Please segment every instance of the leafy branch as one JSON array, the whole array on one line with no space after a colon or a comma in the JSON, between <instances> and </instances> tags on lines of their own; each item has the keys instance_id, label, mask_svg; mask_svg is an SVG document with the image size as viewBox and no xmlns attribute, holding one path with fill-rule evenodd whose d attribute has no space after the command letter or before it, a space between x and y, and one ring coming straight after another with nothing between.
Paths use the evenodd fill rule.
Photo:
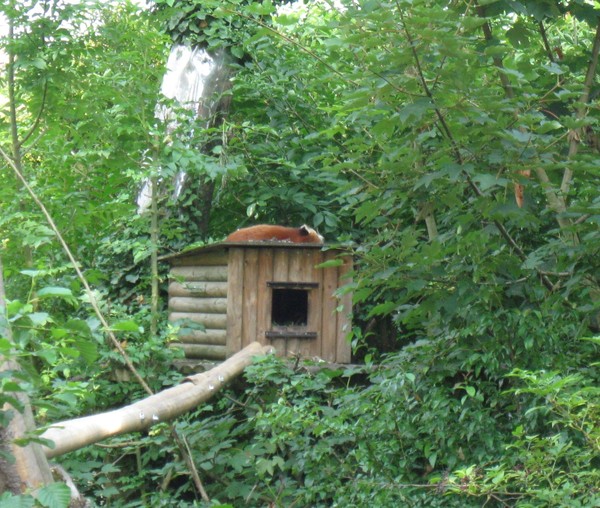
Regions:
<instances>
[{"instance_id":1,"label":"leafy branch","mask_svg":"<svg viewBox=\"0 0 600 508\"><path fill-rule=\"evenodd\" d=\"M557 221L561 228L567 228L572 225L570 220L561 216L566 210L566 203L563 195L561 195L553 189L549 178L544 168L536 165L535 172L541 184L550 208L558 214ZM494 66L499 70L498 75L506 96L509 100L515 97L513 88L507 75L504 71L504 64L501 57L494 55L493 60ZM553 60L544 24L540 21L539 28L543 43L551 61ZM493 35L490 23L486 20L482 27L484 38L488 43L493 42ZM486 14L485 7L478 5L476 9L478 14L482 19L486 19ZM523 171L522 174L527 177L529 176L529 171Z\"/></svg>"},{"instance_id":2,"label":"leafy branch","mask_svg":"<svg viewBox=\"0 0 600 508\"><path fill-rule=\"evenodd\" d=\"M346 82L356 86L359 84L350 79L337 69L331 65L309 48L299 42L277 30L261 20L239 11L232 10L227 8L220 9L225 13L234 15L254 22L262 28L272 33L287 42L291 44L312 57L326 68L341 78Z\"/></svg>"},{"instance_id":3,"label":"leafy branch","mask_svg":"<svg viewBox=\"0 0 600 508\"><path fill-rule=\"evenodd\" d=\"M43 202L39 198L9 155L0 147L0 155L12 169L16 176L21 182L46 219L47 222L59 241L84 288L90 304L113 345L121 355L127 367L132 373L138 382L149 395L153 395L154 393L135 367L121 344L117 339L108 322L101 311L97 300L88 282L72 252ZM194 484L204 501L209 500L193 460L188 446L184 438L180 436L173 424L168 424L171 437L175 443L191 474Z\"/></svg>"},{"instance_id":4,"label":"leafy branch","mask_svg":"<svg viewBox=\"0 0 600 508\"><path fill-rule=\"evenodd\" d=\"M21 182L35 203L39 208L44 216L48 224L56 236L74 269L85 290L87 296L94 312L100 321L113 345L121 355L124 360L127 367L132 373L144 390L151 395L153 392L134 366L131 360L116 337L100 309L98 302L88 282L72 252L59 230L48 210L39 198L15 163L4 150L0 146L0 154Z\"/></svg>"},{"instance_id":5,"label":"leafy branch","mask_svg":"<svg viewBox=\"0 0 600 508\"><path fill-rule=\"evenodd\" d=\"M136 368L121 344L117 339L108 322L100 309L99 304L89 284L78 263L47 208L29 184L22 171L21 158L21 150L24 142L35 132L40 121L46 96L47 88L44 88L42 106L33 125L25 137L20 141L17 126L14 62L15 55L11 52L9 57L8 76L10 111L12 147L13 153L11 158L0 146L0 155L11 169L27 191L44 216L48 224L58 240L67 256L84 288L89 301L95 314L102 325L111 342L123 359L126 366L146 393L150 395L155 394ZM196 489L204 501L209 502L209 500L184 437L180 436L177 430L173 424L169 424L169 433L189 471ZM153 307L152 332L156 332L156 310L158 295L157 287L153 287L152 301ZM156 266L156 250L153 248L153 266ZM155 237L157 225L153 224L152 233ZM153 273L155 281L158 274Z\"/></svg>"},{"instance_id":6,"label":"leafy branch","mask_svg":"<svg viewBox=\"0 0 600 508\"><path fill-rule=\"evenodd\" d=\"M579 100L579 105L577 109L576 116L577 120L581 120L585 117L587 105L589 101L591 88L595 78L600 50L600 19L597 24L594 39L593 46L581 96ZM569 146L568 159L571 160L576 156L581 138L581 130L580 128L571 132ZM573 171L571 167L567 166L564 172L560 190L563 196L568 195L573 178Z\"/></svg>"},{"instance_id":7,"label":"leafy branch","mask_svg":"<svg viewBox=\"0 0 600 508\"><path fill-rule=\"evenodd\" d=\"M485 195L464 168L464 160L455 139L442 111L436 104L433 94L426 81L417 50L414 38L408 29L403 11L398 4L398 10L400 18L415 64L418 77L425 95L430 99L443 134L449 140L455 160L461 168L461 171L468 185L477 197L485 197ZM514 250L519 258L523 261L527 259L527 255L507 229L498 219L493 219L492 221L497 229L505 240ZM551 292L555 290L555 286L549 278L536 268L536 272L545 287Z\"/></svg>"}]
</instances>

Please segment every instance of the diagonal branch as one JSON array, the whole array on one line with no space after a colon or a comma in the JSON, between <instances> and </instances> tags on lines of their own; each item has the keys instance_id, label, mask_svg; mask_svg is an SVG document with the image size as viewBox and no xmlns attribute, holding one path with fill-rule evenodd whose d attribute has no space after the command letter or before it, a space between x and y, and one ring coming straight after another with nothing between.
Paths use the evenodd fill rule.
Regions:
<instances>
[{"instance_id":1,"label":"diagonal branch","mask_svg":"<svg viewBox=\"0 0 600 508\"><path fill-rule=\"evenodd\" d=\"M235 15L253 22L290 44L307 54L313 58L334 74L338 76L343 81L356 87L361 85L350 78L345 74L330 64L312 50L298 41L292 38L270 26L259 19L253 17L237 11L226 8L222 8L223 12ZM379 73L369 70L373 75L382 80L397 91L410 96L414 94L399 87L387 78Z\"/></svg>"},{"instance_id":2,"label":"diagonal branch","mask_svg":"<svg viewBox=\"0 0 600 508\"><path fill-rule=\"evenodd\" d=\"M96 315L105 329L112 343L122 356L128 368L147 393L151 395L153 392L134 366L127 354L114 334L100 309L94 294L87 280L80 269L79 265L47 209L36 194L14 162L4 150L0 147L0 155L13 170L16 176L21 182L33 200L40 209L45 217L49 225L56 235L59 242L63 248L84 288L94 311Z\"/></svg>"},{"instance_id":3,"label":"diagonal branch","mask_svg":"<svg viewBox=\"0 0 600 508\"><path fill-rule=\"evenodd\" d=\"M538 26L542 39L543 45L549 60L554 63L555 61L549 42L547 35L547 33L543 21L539 21Z\"/></svg>"},{"instance_id":4,"label":"diagonal branch","mask_svg":"<svg viewBox=\"0 0 600 508\"><path fill-rule=\"evenodd\" d=\"M79 279L83 285L91 305L96 315L100 321L112 343L121 355L127 367L132 373L142 387L151 397L154 393L135 367L127 354L113 332L112 332L108 323L101 311L94 294L87 280L83 274L75 258L47 209L36 194L15 164L0 146L0 154L15 173L17 177L22 183L33 200L42 212L51 228L54 232L74 268ZM208 502L208 499L192 458L189 454L182 438L173 424L169 424L169 428L170 434L192 476L195 486L203 499Z\"/></svg>"}]
</instances>

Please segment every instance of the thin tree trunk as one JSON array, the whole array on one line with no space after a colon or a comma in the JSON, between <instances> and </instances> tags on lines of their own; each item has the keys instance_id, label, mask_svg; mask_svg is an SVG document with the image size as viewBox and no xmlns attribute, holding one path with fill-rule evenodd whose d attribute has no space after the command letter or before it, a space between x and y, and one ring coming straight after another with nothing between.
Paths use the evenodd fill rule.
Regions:
<instances>
[{"instance_id":1,"label":"thin tree trunk","mask_svg":"<svg viewBox=\"0 0 600 508\"><path fill-rule=\"evenodd\" d=\"M158 331L158 327L159 281L158 262L159 234L158 207L158 179L156 175L151 176L151 187L152 191L151 204L151 228L150 232L151 242L151 312L150 333L152 338L156 338Z\"/></svg>"},{"instance_id":2,"label":"thin tree trunk","mask_svg":"<svg viewBox=\"0 0 600 508\"><path fill-rule=\"evenodd\" d=\"M13 44L15 41L15 25L13 19L8 19L8 63L6 66L6 78L8 98L8 104L10 124L10 136L11 140L10 153L13 163L20 173L23 174L22 157L21 149L22 143L19 134L19 126L17 113L16 82L15 76L16 60L17 56L13 48ZM23 249L24 267L31 267L33 263L32 258L32 252L30 246L24 244ZM24 210L23 197L19 197L19 207ZM19 184L19 179L15 175L15 181ZM12 5L14 9L14 3Z\"/></svg>"}]
</instances>

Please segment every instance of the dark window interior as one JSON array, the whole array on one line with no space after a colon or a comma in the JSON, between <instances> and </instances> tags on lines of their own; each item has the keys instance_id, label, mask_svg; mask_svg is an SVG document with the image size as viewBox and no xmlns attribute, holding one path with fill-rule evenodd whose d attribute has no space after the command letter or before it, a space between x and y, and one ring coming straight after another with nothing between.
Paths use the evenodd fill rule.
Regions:
<instances>
[{"instance_id":1,"label":"dark window interior","mask_svg":"<svg viewBox=\"0 0 600 508\"><path fill-rule=\"evenodd\" d=\"M286 289L274 288L272 291L272 324L275 326L307 326L308 318L308 291L301 289Z\"/></svg>"}]
</instances>

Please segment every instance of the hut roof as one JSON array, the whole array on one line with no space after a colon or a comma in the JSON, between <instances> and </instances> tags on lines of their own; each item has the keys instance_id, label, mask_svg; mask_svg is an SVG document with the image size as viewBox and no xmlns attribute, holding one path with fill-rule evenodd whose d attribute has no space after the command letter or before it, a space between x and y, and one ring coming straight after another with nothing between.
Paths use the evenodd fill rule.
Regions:
<instances>
[{"instance_id":1,"label":"hut roof","mask_svg":"<svg viewBox=\"0 0 600 508\"><path fill-rule=\"evenodd\" d=\"M262 248L278 248L287 249L294 248L317 249L332 250L326 244L312 243L297 243L281 241L249 241L247 242L220 242L192 248L176 253L165 255L160 257L160 261L169 261L173 259L179 259L188 257L192 257L197 255L230 248L235 247Z\"/></svg>"}]
</instances>

